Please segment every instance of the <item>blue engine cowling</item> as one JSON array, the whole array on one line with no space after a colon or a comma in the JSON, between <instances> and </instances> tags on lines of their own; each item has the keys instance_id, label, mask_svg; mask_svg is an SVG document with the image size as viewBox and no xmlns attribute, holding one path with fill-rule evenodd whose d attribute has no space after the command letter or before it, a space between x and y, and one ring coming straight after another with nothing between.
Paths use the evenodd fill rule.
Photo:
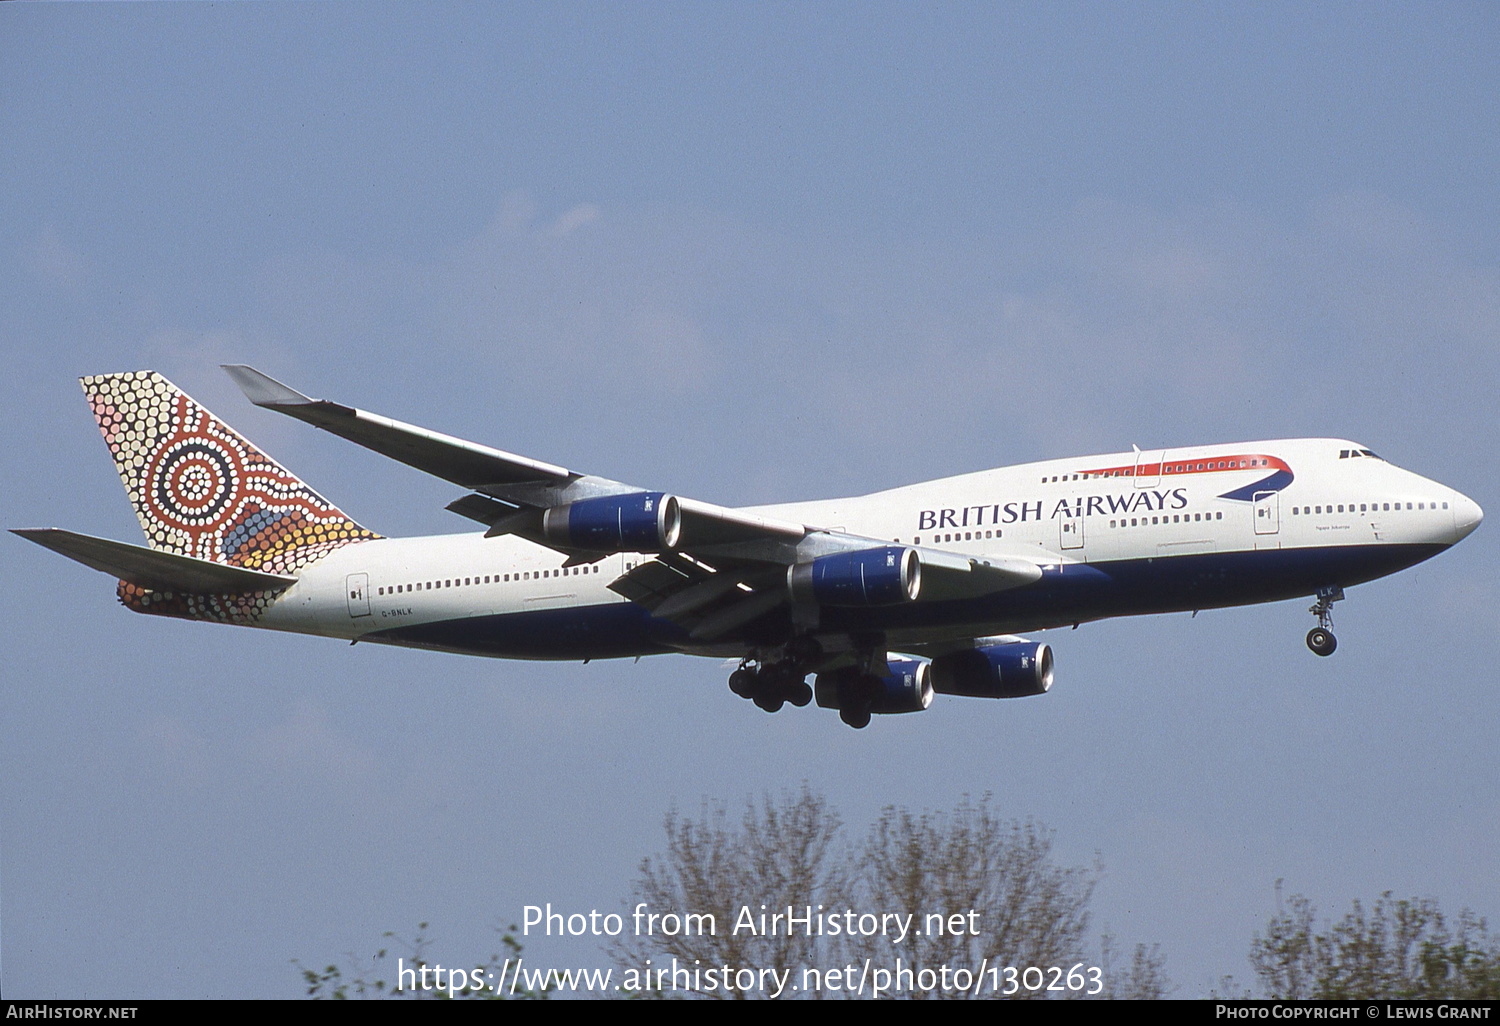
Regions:
<instances>
[{"instance_id":1,"label":"blue engine cowling","mask_svg":"<svg viewBox=\"0 0 1500 1026\"><path fill-rule=\"evenodd\" d=\"M885 606L914 601L920 592L921 564L915 549L897 546L886 546L880 548L831 554L790 567L788 571L788 588L793 600L831 606Z\"/></svg>"},{"instance_id":2,"label":"blue engine cowling","mask_svg":"<svg viewBox=\"0 0 1500 1026\"><path fill-rule=\"evenodd\" d=\"M887 662L890 673L882 678L863 674L851 666L816 675L814 692L818 707L840 710L867 706L871 713L890 714L924 711L931 706L934 696L930 666L926 661L907 658L890 658Z\"/></svg>"},{"instance_id":3,"label":"blue engine cowling","mask_svg":"<svg viewBox=\"0 0 1500 1026\"><path fill-rule=\"evenodd\" d=\"M980 647L936 657L932 663L932 685L938 693L973 697L1014 698L1039 695L1049 691L1053 681L1053 657L1049 646L1044 643L1019 641Z\"/></svg>"},{"instance_id":4,"label":"blue engine cowling","mask_svg":"<svg viewBox=\"0 0 1500 1026\"><path fill-rule=\"evenodd\" d=\"M546 539L563 547L603 552L658 552L675 548L681 532L681 513L676 497L658 492L642 492L585 499L547 509L543 516L543 533Z\"/></svg>"}]
</instances>

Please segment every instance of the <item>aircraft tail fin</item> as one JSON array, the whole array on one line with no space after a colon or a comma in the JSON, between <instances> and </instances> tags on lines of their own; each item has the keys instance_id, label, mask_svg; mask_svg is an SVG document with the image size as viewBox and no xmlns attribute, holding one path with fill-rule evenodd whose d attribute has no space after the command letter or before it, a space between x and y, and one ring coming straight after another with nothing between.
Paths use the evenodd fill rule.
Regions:
<instances>
[{"instance_id":1,"label":"aircraft tail fin","mask_svg":"<svg viewBox=\"0 0 1500 1026\"><path fill-rule=\"evenodd\" d=\"M340 546L381 537L358 524L155 371L83 377L81 384L151 548L172 554L274 574L290 574Z\"/></svg>"}]
</instances>

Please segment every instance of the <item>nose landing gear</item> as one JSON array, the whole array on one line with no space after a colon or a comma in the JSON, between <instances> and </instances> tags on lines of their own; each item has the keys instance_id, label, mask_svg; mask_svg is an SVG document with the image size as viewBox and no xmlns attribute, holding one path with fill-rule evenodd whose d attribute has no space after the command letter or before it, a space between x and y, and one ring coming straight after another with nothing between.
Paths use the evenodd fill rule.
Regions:
<instances>
[{"instance_id":1,"label":"nose landing gear","mask_svg":"<svg viewBox=\"0 0 1500 1026\"><path fill-rule=\"evenodd\" d=\"M1316 654L1320 656L1329 656L1336 650L1337 640L1334 634L1328 629L1321 627L1316 627L1309 631L1306 640L1308 647Z\"/></svg>"},{"instance_id":2,"label":"nose landing gear","mask_svg":"<svg viewBox=\"0 0 1500 1026\"><path fill-rule=\"evenodd\" d=\"M1325 657L1333 654L1337 647L1337 640L1332 631L1332 622L1331 611L1333 603L1344 599L1343 588L1330 586L1318 590L1315 603L1308 610L1318 618L1318 626L1309 631L1306 637L1306 642L1310 650L1316 654Z\"/></svg>"}]
</instances>

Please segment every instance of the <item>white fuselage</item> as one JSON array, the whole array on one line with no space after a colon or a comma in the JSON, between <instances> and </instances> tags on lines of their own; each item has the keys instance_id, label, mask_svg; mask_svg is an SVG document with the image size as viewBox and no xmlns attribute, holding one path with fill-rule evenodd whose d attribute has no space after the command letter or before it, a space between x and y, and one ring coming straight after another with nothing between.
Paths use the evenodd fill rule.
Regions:
<instances>
[{"instance_id":1,"label":"white fuselage","mask_svg":"<svg viewBox=\"0 0 1500 1026\"><path fill-rule=\"evenodd\" d=\"M824 623L827 630L880 629L894 643L1041 628L1106 616L1230 605L1292 597L1372 579L1426 558L1466 536L1483 516L1477 505L1457 491L1387 463L1353 442L1329 439L1295 439L1125 453L1027 464L953 477L857 497L763 507L748 512L869 538L974 557L1020 557L1055 575L991 601L953 602L886 613L846 612ZM348 544L305 569L260 622L262 627L495 655L543 658L592 658L675 650L725 653L734 646L696 646L657 623L607 586L650 555L616 554L570 567L564 554L511 535L462 534Z\"/></svg>"}]
</instances>

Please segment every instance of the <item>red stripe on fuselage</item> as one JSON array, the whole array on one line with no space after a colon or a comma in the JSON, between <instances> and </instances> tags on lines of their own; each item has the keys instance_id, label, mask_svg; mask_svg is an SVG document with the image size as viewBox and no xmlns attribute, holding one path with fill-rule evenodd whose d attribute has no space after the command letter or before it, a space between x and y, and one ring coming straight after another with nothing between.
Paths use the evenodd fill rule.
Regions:
<instances>
[{"instance_id":1,"label":"red stripe on fuselage","mask_svg":"<svg viewBox=\"0 0 1500 1026\"><path fill-rule=\"evenodd\" d=\"M1280 458L1264 454L1237 454L1209 459L1179 460L1093 469L1081 471L1086 477L1179 476L1191 474L1219 473L1228 471L1272 469L1290 471L1289 465Z\"/></svg>"}]
</instances>

